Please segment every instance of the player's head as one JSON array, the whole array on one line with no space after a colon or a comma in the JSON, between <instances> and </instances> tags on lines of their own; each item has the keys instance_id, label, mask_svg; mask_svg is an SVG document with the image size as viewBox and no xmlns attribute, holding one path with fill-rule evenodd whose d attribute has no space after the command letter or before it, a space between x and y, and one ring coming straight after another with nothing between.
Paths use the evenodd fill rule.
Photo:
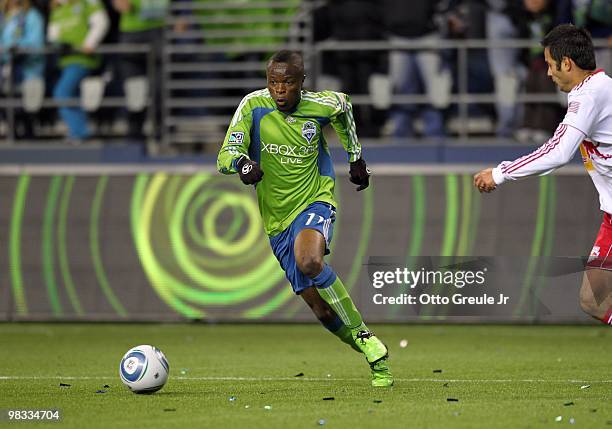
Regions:
<instances>
[{"instance_id":1,"label":"player's head","mask_svg":"<svg viewBox=\"0 0 612 429\"><path fill-rule=\"evenodd\" d=\"M305 79L303 57L298 51L282 50L272 56L267 65L266 73L267 77L267 86L272 98L280 111L287 112L291 111L300 101L302 86Z\"/></svg>"},{"instance_id":2,"label":"player's head","mask_svg":"<svg viewBox=\"0 0 612 429\"><path fill-rule=\"evenodd\" d=\"M544 48L545 59L548 65L548 74L563 92L569 92L572 88L584 78L584 75L595 70L596 66L594 48L590 35L587 30L576 27L571 24L563 24L556 27L545 36L541 43Z\"/></svg>"}]
</instances>

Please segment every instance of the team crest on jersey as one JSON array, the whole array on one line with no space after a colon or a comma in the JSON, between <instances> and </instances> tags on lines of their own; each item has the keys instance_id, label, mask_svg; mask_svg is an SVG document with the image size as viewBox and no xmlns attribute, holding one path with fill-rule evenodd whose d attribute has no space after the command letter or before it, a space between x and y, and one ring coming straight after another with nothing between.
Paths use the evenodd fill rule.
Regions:
<instances>
[{"instance_id":1,"label":"team crest on jersey","mask_svg":"<svg viewBox=\"0 0 612 429\"><path fill-rule=\"evenodd\" d=\"M235 145L240 145L243 143L244 139L244 133L242 132L231 132L228 140L228 144Z\"/></svg>"},{"instance_id":2,"label":"team crest on jersey","mask_svg":"<svg viewBox=\"0 0 612 429\"><path fill-rule=\"evenodd\" d=\"M576 101L571 101L573 102L569 102L567 112L570 113L578 113L579 108L580 106L580 102Z\"/></svg>"},{"instance_id":3,"label":"team crest on jersey","mask_svg":"<svg viewBox=\"0 0 612 429\"><path fill-rule=\"evenodd\" d=\"M302 129L302 135L307 141L310 144L315 136L317 132L317 128L315 124L310 121L308 121L303 124Z\"/></svg>"}]
</instances>

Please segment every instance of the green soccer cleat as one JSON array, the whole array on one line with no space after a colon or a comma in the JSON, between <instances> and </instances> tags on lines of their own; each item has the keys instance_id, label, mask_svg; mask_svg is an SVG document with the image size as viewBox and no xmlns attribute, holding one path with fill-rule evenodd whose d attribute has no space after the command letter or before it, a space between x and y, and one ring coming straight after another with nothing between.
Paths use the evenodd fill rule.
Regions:
<instances>
[{"instance_id":1,"label":"green soccer cleat","mask_svg":"<svg viewBox=\"0 0 612 429\"><path fill-rule=\"evenodd\" d=\"M367 361L371 365L388 356L388 352L387 348L371 331L364 330L352 333L355 341L355 342L365 356Z\"/></svg>"},{"instance_id":2,"label":"green soccer cleat","mask_svg":"<svg viewBox=\"0 0 612 429\"><path fill-rule=\"evenodd\" d=\"M388 366L388 357L379 360L375 363L370 365L371 369L372 380L371 382L373 387L390 387L394 385L394 380Z\"/></svg>"}]
</instances>

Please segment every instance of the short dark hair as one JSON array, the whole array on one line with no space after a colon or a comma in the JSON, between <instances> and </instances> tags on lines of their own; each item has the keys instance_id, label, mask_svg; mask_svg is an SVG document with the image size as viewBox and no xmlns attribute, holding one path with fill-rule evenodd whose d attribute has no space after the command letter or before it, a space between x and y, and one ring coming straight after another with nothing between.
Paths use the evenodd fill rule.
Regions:
<instances>
[{"instance_id":1,"label":"short dark hair","mask_svg":"<svg viewBox=\"0 0 612 429\"><path fill-rule=\"evenodd\" d=\"M304 63L302 54L298 51L288 50L280 50L273 55L268 62L268 67L273 63L280 63L293 64L299 67L303 73L304 67Z\"/></svg>"},{"instance_id":2,"label":"short dark hair","mask_svg":"<svg viewBox=\"0 0 612 429\"><path fill-rule=\"evenodd\" d=\"M579 67L584 70L594 70L596 66L595 54L593 45L590 34L586 29L577 27L571 24L562 24L552 29L544 38L540 44L545 48L549 48L550 56L556 61L558 70L560 69L562 60L565 56L569 58Z\"/></svg>"}]
</instances>

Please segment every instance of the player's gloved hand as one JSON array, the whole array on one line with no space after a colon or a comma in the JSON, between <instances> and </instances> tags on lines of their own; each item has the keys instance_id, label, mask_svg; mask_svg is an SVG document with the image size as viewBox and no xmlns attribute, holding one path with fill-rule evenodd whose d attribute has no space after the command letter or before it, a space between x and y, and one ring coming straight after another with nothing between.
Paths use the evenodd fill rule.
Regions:
<instances>
[{"instance_id":1,"label":"player's gloved hand","mask_svg":"<svg viewBox=\"0 0 612 429\"><path fill-rule=\"evenodd\" d=\"M360 191L367 188L369 185L369 180L371 172L367 167L366 162L361 158L356 161L350 163L350 171L349 169L350 177L350 181L358 186L357 191Z\"/></svg>"},{"instance_id":2,"label":"player's gloved hand","mask_svg":"<svg viewBox=\"0 0 612 429\"><path fill-rule=\"evenodd\" d=\"M246 157L242 156L236 163L239 175L242 182L247 185L251 185L256 183L262 180L264 173L257 162L250 160Z\"/></svg>"}]
</instances>

